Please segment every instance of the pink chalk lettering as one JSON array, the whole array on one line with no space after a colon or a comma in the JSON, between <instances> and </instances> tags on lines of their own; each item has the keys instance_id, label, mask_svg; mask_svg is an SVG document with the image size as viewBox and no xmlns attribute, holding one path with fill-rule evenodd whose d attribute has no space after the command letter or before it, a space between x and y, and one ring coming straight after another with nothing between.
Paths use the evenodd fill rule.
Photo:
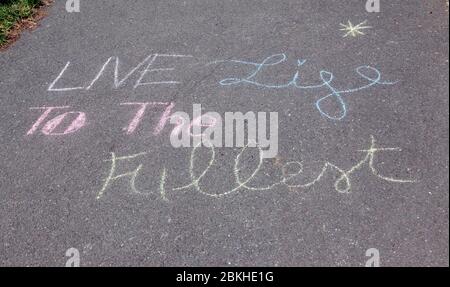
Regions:
<instances>
[{"instance_id":1,"label":"pink chalk lettering","mask_svg":"<svg viewBox=\"0 0 450 287\"><path fill-rule=\"evenodd\" d=\"M148 105L151 104L153 105L155 103L150 102L146 102L144 103L122 103L119 105L139 105L140 107L135 116L128 126L128 128L124 128L125 131L125 129L127 130L127 134L131 134L134 132L141 121Z\"/></svg>"},{"instance_id":2,"label":"pink chalk lettering","mask_svg":"<svg viewBox=\"0 0 450 287\"><path fill-rule=\"evenodd\" d=\"M164 128L167 122L170 118L170 116L172 113L172 111L175 106L175 104L174 103L170 103L166 108L158 124L155 129L153 134L155 135L159 135Z\"/></svg>"},{"instance_id":3,"label":"pink chalk lettering","mask_svg":"<svg viewBox=\"0 0 450 287\"><path fill-rule=\"evenodd\" d=\"M38 109L45 109L44 113L42 114L27 133L27 135L32 135L46 119L53 110L58 109L66 109L71 107L69 106L61 106L59 107L36 107L30 108L31 110Z\"/></svg>"},{"instance_id":4,"label":"pink chalk lettering","mask_svg":"<svg viewBox=\"0 0 450 287\"><path fill-rule=\"evenodd\" d=\"M128 126L123 129L127 131L127 135L133 134L139 125L143 118L145 114L146 110L148 106L155 106L159 105L166 106L166 108L157 125L154 130L153 134L158 136L164 128L170 116L175 105L174 103L158 102L129 102L127 103L122 103L119 105L135 105L140 106L134 117Z\"/></svg>"},{"instance_id":5,"label":"pink chalk lettering","mask_svg":"<svg viewBox=\"0 0 450 287\"><path fill-rule=\"evenodd\" d=\"M67 112L63 114L62 114L47 122L43 128L42 131L45 135L57 136L58 135L65 135L70 134L76 132L82 128L85 124L86 120L86 114L82 112ZM63 121L66 117L67 116L72 114L76 114L78 115L75 120L73 120L69 126L61 133L54 132L54 131Z\"/></svg>"},{"instance_id":6,"label":"pink chalk lettering","mask_svg":"<svg viewBox=\"0 0 450 287\"><path fill-rule=\"evenodd\" d=\"M172 115L170 118L172 123L176 126L174 128L172 131L172 136L174 137L178 137L180 133L184 130L189 130L187 129L191 127L188 125L189 121L190 120L186 120L182 117L178 115ZM186 117L187 118L188 118L187 114Z\"/></svg>"}]
</instances>

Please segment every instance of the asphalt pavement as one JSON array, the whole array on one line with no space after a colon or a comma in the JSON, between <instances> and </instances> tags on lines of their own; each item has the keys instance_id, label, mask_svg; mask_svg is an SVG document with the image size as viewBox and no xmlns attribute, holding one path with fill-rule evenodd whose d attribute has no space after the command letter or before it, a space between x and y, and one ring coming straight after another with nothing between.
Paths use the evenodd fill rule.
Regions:
<instances>
[{"instance_id":1,"label":"asphalt pavement","mask_svg":"<svg viewBox=\"0 0 450 287\"><path fill-rule=\"evenodd\" d=\"M0 56L0 266L64 266L77 249L81 266L364 266L378 254L380 266L449 266L449 69L448 7L446 1L380 1L380 12L367 12L364 1L286 0L199 0L185 1L163 0L80 0L80 12L67 13L64 1L56 1L34 31L25 31L19 40ZM172 113L185 112L192 116L193 104L201 104L204 112L278 113L278 155L261 161L258 148L187 147L175 148L169 139L179 125L170 123Z\"/></svg>"}]
</instances>

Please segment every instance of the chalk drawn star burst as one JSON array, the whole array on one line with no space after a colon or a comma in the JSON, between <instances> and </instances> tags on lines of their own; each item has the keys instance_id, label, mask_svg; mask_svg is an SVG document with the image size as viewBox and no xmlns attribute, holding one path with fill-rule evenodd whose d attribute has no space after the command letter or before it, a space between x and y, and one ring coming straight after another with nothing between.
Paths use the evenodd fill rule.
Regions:
<instances>
[{"instance_id":1,"label":"chalk drawn star burst","mask_svg":"<svg viewBox=\"0 0 450 287\"><path fill-rule=\"evenodd\" d=\"M367 20L363 22L358 24L355 26L349 21L348 20L348 24L340 24L343 28L339 29L342 31L346 31L347 33L342 37L347 37L349 36L356 37L360 35L365 35L365 33L361 31L367 29L373 28L370 26L365 26L367 22Z\"/></svg>"}]
</instances>

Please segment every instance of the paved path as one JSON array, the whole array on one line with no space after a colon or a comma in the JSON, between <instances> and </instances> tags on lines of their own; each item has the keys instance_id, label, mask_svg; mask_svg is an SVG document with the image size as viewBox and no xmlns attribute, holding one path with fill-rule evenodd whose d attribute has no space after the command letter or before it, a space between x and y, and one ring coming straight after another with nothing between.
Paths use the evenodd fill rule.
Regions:
<instances>
[{"instance_id":1,"label":"paved path","mask_svg":"<svg viewBox=\"0 0 450 287\"><path fill-rule=\"evenodd\" d=\"M380 13L367 13L363 1L230 1L158 1L81 1L81 13L66 13L64 1L58 1L36 31L24 33L20 40L0 57L0 265L65 265L67 249L78 248L83 266L133 265L156 266L363 266L369 258L365 254L369 248L379 249L381 265L448 265L449 216L448 137L448 15L446 1L382 1ZM193 104L202 104L204 112L278 112L279 127L279 155L258 165L258 149L245 149L215 148L214 162L209 148L172 148L169 138L174 126L165 120L176 111L192 112Z\"/></svg>"}]
</instances>

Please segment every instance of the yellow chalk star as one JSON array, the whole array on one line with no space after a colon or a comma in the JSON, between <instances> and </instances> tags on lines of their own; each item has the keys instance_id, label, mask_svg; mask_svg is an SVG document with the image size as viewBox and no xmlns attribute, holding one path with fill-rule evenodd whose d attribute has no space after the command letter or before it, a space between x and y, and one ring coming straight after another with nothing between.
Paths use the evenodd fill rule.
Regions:
<instances>
[{"instance_id":1,"label":"yellow chalk star","mask_svg":"<svg viewBox=\"0 0 450 287\"><path fill-rule=\"evenodd\" d=\"M347 33L342 37L348 37L349 35L353 37L357 37L359 35L365 35L365 33L361 30L373 28L370 26L365 26L365 25L367 21L365 21L355 26L349 21L348 20L348 24L340 24L343 28L339 29L342 31L346 31Z\"/></svg>"}]
</instances>

